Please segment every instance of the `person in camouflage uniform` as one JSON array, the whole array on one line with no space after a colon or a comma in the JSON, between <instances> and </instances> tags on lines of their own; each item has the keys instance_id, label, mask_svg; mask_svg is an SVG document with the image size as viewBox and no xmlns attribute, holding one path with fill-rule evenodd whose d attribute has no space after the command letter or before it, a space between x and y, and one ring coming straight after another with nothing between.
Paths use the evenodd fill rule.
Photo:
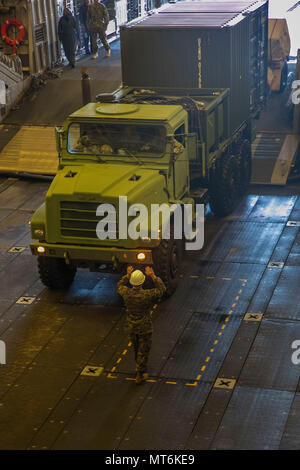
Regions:
<instances>
[{"instance_id":1,"label":"person in camouflage uniform","mask_svg":"<svg viewBox=\"0 0 300 470\"><path fill-rule=\"evenodd\" d=\"M109 21L109 17L107 9L99 0L94 0L94 3L88 5L86 24L90 32L92 47L93 59L96 59L98 56L98 48L97 41L98 35L106 51L106 57L110 57L110 48L106 38L106 31Z\"/></svg>"},{"instance_id":2,"label":"person in camouflage uniform","mask_svg":"<svg viewBox=\"0 0 300 470\"><path fill-rule=\"evenodd\" d=\"M148 359L152 342L153 325L150 311L153 306L155 301L163 295L166 289L162 280L156 276L152 268L146 266L145 273L152 278L155 288L149 289L143 289L142 285L146 278L141 271L134 271L133 266L128 266L126 275L122 277L117 286L118 293L123 297L126 309L126 317L125 328L128 333L134 348L136 365L136 383L139 384L143 382L148 378L147 369ZM133 287L129 287L129 282Z\"/></svg>"}]
</instances>

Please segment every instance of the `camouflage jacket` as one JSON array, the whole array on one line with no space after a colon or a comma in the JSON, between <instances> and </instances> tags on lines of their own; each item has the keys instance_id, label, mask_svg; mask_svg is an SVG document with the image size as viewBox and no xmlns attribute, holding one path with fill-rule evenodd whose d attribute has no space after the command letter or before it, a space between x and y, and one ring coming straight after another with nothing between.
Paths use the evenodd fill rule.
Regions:
<instances>
[{"instance_id":1,"label":"camouflage jacket","mask_svg":"<svg viewBox=\"0 0 300 470\"><path fill-rule=\"evenodd\" d=\"M125 274L118 283L117 289L119 294L123 297L126 308L127 317L126 315L125 329L128 333L141 334L147 334L153 331L152 321L150 312L156 300L162 296L166 289L162 280L157 276L154 282L156 287L152 289L133 289L128 286L128 279Z\"/></svg>"},{"instance_id":2,"label":"camouflage jacket","mask_svg":"<svg viewBox=\"0 0 300 470\"><path fill-rule=\"evenodd\" d=\"M88 6L86 24L87 22L87 27L91 30L96 29L103 28L104 25L106 28L109 22L109 16L106 6L101 3L93 3Z\"/></svg>"}]
</instances>

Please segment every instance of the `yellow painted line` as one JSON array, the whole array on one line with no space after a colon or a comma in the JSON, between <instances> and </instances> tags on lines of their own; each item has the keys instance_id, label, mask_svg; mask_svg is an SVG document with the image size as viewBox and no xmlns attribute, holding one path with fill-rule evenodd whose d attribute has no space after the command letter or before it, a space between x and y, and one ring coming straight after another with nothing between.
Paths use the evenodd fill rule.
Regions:
<instances>
[{"instance_id":1,"label":"yellow painted line","mask_svg":"<svg viewBox=\"0 0 300 470\"><path fill-rule=\"evenodd\" d=\"M107 378L116 378L118 377L111 375L109 372L107 375Z\"/></svg>"},{"instance_id":2,"label":"yellow painted line","mask_svg":"<svg viewBox=\"0 0 300 470\"><path fill-rule=\"evenodd\" d=\"M129 381L135 381L135 378L131 378L127 377L126 380Z\"/></svg>"},{"instance_id":3,"label":"yellow painted line","mask_svg":"<svg viewBox=\"0 0 300 470\"><path fill-rule=\"evenodd\" d=\"M232 279L230 278L222 278L222 280L230 281Z\"/></svg>"},{"instance_id":4,"label":"yellow painted line","mask_svg":"<svg viewBox=\"0 0 300 470\"><path fill-rule=\"evenodd\" d=\"M236 303L233 303L232 306L233 309L236 305Z\"/></svg>"},{"instance_id":5,"label":"yellow painted line","mask_svg":"<svg viewBox=\"0 0 300 470\"><path fill-rule=\"evenodd\" d=\"M205 362L209 362L210 361L210 357L208 356L205 361Z\"/></svg>"},{"instance_id":6,"label":"yellow painted line","mask_svg":"<svg viewBox=\"0 0 300 470\"><path fill-rule=\"evenodd\" d=\"M126 349L125 349L122 354L125 355L127 354L128 350Z\"/></svg>"},{"instance_id":7,"label":"yellow painted line","mask_svg":"<svg viewBox=\"0 0 300 470\"><path fill-rule=\"evenodd\" d=\"M229 318L230 317L226 317L225 322L228 322Z\"/></svg>"},{"instance_id":8,"label":"yellow painted line","mask_svg":"<svg viewBox=\"0 0 300 470\"><path fill-rule=\"evenodd\" d=\"M128 344L128 347L131 347L132 343L130 341Z\"/></svg>"},{"instance_id":9,"label":"yellow painted line","mask_svg":"<svg viewBox=\"0 0 300 470\"><path fill-rule=\"evenodd\" d=\"M238 301L239 300L239 296L236 296L235 300Z\"/></svg>"},{"instance_id":10,"label":"yellow painted line","mask_svg":"<svg viewBox=\"0 0 300 470\"><path fill-rule=\"evenodd\" d=\"M206 279L215 279L215 277L211 277L207 276Z\"/></svg>"},{"instance_id":11,"label":"yellow painted line","mask_svg":"<svg viewBox=\"0 0 300 470\"><path fill-rule=\"evenodd\" d=\"M202 375L198 375L196 379L198 382L200 380L201 376Z\"/></svg>"},{"instance_id":12,"label":"yellow painted line","mask_svg":"<svg viewBox=\"0 0 300 470\"><path fill-rule=\"evenodd\" d=\"M198 382L193 382L195 383L187 383L184 385L189 386L197 386L198 384Z\"/></svg>"},{"instance_id":13,"label":"yellow painted line","mask_svg":"<svg viewBox=\"0 0 300 470\"><path fill-rule=\"evenodd\" d=\"M151 379L147 379L146 382L155 383L157 382L157 380Z\"/></svg>"},{"instance_id":14,"label":"yellow painted line","mask_svg":"<svg viewBox=\"0 0 300 470\"><path fill-rule=\"evenodd\" d=\"M224 330L226 326L225 324L223 325L222 325L221 329Z\"/></svg>"},{"instance_id":15,"label":"yellow painted line","mask_svg":"<svg viewBox=\"0 0 300 470\"><path fill-rule=\"evenodd\" d=\"M121 362L122 358L120 358L116 361L117 363L117 364Z\"/></svg>"},{"instance_id":16,"label":"yellow painted line","mask_svg":"<svg viewBox=\"0 0 300 470\"><path fill-rule=\"evenodd\" d=\"M233 313L233 310L230 310L228 313L229 315Z\"/></svg>"},{"instance_id":17,"label":"yellow painted line","mask_svg":"<svg viewBox=\"0 0 300 470\"><path fill-rule=\"evenodd\" d=\"M238 293L241 294L242 293L242 289L240 289Z\"/></svg>"},{"instance_id":18,"label":"yellow painted line","mask_svg":"<svg viewBox=\"0 0 300 470\"><path fill-rule=\"evenodd\" d=\"M114 366L111 370L111 372L114 372L116 370L116 366Z\"/></svg>"},{"instance_id":19,"label":"yellow painted line","mask_svg":"<svg viewBox=\"0 0 300 470\"><path fill-rule=\"evenodd\" d=\"M191 276L189 277L193 279L197 279L201 276Z\"/></svg>"},{"instance_id":20,"label":"yellow painted line","mask_svg":"<svg viewBox=\"0 0 300 470\"><path fill-rule=\"evenodd\" d=\"M166 381L165 383L168 384L177 384L177 382Z\"/></svg>"},{"instance_id":21,"label":"yellow painted line","mask_svg":"<svg viewBox=\"0 0 300 470\"><path fill-rule=\"evenodd\" d=\"M202 365L201 371L204 371L206 368L205 364L203 367Z\"/></svg>"},{"instance_id":22,"label":"yellow painted line","mask_svg":"<svg viewBox=\"0 0 300 470\"><path fill-rule=\"evenodd\" d=\"M222 334L222 332L220 332L219 331L218 336L221 336Z\"/></svg>"},{"instance_id":23,"label":"yellow painted line","mask_svg":"<svg viewBox=\"0 0 300 470\"><path fill-rule=\"evenodd\" d=\"M210 349L210 352L213 353L214 351L214 349Z\"/></svg>"},{"instance_id":24,"label":"yellow painted line","mask_svg":"<svg viewBox=\"0 0 300 470\"><path fill-rule=\"evenodd\" d=\"M214 343L215 346L218 342L218 340L215 340Z\"/></svg>"},{"instance_id":25,"label":"yellow painted line","mask_svg":"<svg viewBox=\"0 0 300 470\"><path fill-rule=\"evenodd\" d=\"M157 304L156 303L153 307L153 309L157 308Z\"/></svg>"}]
</instances>

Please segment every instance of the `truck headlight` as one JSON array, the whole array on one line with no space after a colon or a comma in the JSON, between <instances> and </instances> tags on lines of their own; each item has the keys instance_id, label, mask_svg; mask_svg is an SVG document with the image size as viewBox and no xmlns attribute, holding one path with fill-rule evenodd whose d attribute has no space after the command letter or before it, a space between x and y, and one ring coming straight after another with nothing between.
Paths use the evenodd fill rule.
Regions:
<instances>
[{"instance_id":1,"label":"truck headlight","mask_svg":"<svg viewBox=\"0 0 300 470\"><path fill-rule=\"evenodd\" d=\"M137 259L140 261L144 261L146 257L145 253L141 252L137 254Z\"/></svg>"},{"instance_id":2,"label":"truck headlight","mask_svg":"<svg viewBox=\"0 0 300 470\"><path fill-rule=\"evenodd\" d=\"M37 251L40 255L41 254L45 253L45 248L43 246L39 246L37 247Z\"/></svg>"}]
</instances>

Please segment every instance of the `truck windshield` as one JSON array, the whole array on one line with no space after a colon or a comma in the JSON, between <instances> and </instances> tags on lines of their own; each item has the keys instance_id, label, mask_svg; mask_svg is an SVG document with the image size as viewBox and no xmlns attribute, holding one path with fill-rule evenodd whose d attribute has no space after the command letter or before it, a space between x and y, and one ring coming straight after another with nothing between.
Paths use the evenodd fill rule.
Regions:
<instances>
[{"instance_id":1,"label":"truck windshield","mask_svg":"<svg viewBox=\"0 0 300 470\"><path fill-rule=\"evenodd\" d=\"M162 126L153 125L117 124L72 123L69 127L68 134L68 151L72 154L82 154L112 156L126 156L130 155L147 156L159 156L164 153L166 145L166 129Z\"/></svg>"}]
</instances>

